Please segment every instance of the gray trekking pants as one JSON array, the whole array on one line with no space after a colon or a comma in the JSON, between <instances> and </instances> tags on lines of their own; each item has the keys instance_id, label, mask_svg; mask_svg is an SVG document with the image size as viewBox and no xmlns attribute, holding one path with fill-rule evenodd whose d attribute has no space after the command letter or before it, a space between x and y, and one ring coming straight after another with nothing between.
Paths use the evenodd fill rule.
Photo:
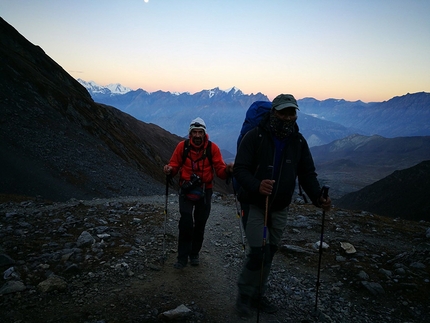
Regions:
<instances>
[{"instance_id":1,"label":"gray trekking pants","mask_svg":"<svg viewBox=\"0 0 430 323\"><path fill-rule=\"evenodd\" d=\"M280 241L287 222L288 207L282 210L270 213L268 217L266 236L265 248L263 248L263 238L264 230L265 210L250 204L248 219L245 232L248 244L248 251L246 260L238 280L238 284L239 294L249 296L253 298L258 298L259 294L263 295L267 287L267 283L274 254L276 253ZM261 272L263 266L263 274Z\"/></svg>"}]
</instances>

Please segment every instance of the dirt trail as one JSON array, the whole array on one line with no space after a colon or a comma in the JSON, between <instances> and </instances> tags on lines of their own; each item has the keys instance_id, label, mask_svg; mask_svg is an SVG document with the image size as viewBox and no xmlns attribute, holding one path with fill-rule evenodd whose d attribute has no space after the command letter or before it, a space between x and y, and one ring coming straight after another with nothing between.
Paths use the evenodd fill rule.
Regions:
<instances>
[{"instance_id":1,"label":"dirt trail","mask_svg":"<svg viewBox=\"0 0 430 323\"><path fill-rule=\"evenodd\" d=\"M194 267L189 265L182 270L177 270L172 267L177 257L175 253L170 254L161 272L165 280L163 284L166 288L166 292L172 293L185 304L195 304L208 312L208 317L218 317L220 322L236 322L238 318L234 310L234 304L236 297L236 283L243 260L242 241L240 235L239 220L236 216L234 205L221 202L214 202L205 233L205 238L200 256L200 266ZM169 229L177 234L178 204L172 201L169 205L169 213L174 220L169 221ZM174 196L173 201L178 199Z\"/></svg>"}]
</instances>

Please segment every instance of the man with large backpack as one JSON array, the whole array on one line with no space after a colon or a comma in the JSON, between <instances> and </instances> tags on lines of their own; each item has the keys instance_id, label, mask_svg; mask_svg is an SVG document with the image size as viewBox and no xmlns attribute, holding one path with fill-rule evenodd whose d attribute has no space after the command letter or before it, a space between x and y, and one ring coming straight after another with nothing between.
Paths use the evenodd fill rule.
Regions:
<instances>
[{"instance_id":1,"label":"man with large backpack","mask_svg":"<svg viewBox=\"0 0 430 323\"><path fill-rule=\"evenodd\" d=\"M237 152L239 149L240 143L243 138L247 132L258 126L263 116L270 112L272 105L271 101L256 101L251 104L246 113L245 119L242 125L240 133L237 140ZM248 214L249 206L248 204L240 202L241 211L239 215L243 226L246 230L246 225ZM240 186L236 179L233 176L233 186L235 197L237 199L237 193L240 188Z\"/></svg>"},{"instance_id":2,"label":"man with large backpack","mask_svg":"<svg viewBox=\"0 0 430 323\"><path fill-rule=\"evenodd\" d=\"M271 313L276 312L277 308L264 296L273 258L278 248L287 220L288 207L291 202L297 179L313 204L326 210L330 209L331 203L330 197L323 198L311 154L306 140L300 133L296 123L298 106L294 97L289 94L281 94L272 101L271 110L263 116L258 126L246 133L240 143L234 165L234 176L239 186L238 198L240 202L249 206L247 223L245 232L249 247L246 261L238 280L238 297L236 303L236 309L241 317L251 317L251 308L256 308L260 311Z\"/></svg>"},{"instance_id":3,"label":"man with large backpack","mask_svg":"<svg viewBox=\"0 0 430 323\"><path fill-rule=\"evenodd\" d=\"M172 177L179 173L179 183L180 187L179 194L179 205L180 217L179 224L178 251L177 262L173 265L177 269L183 269L187 264L189 259L192 266L199 266L199 253L201 249L204 238L205 227L210 213L214 172L220 179L225 179L232 174L233 168L233 162L227 165L223 160L219 147L214 143L210 141L206 129L205 123L201 118L197 118L191 121L189 128L189 138L178 143L172 155L168 165L164 166L163 170L165 174Z\"/></svg>"}]
</instances>

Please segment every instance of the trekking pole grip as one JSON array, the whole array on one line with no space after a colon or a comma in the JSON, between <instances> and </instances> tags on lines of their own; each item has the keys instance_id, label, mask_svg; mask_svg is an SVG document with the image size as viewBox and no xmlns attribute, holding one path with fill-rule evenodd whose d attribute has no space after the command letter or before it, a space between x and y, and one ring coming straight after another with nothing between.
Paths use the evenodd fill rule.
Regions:
<instances>
[{"instance_id":1,"label":"trekking pole grip","mask_svg":"<svg viewBox=\"0 0 430 323\"><path fill-rule=\"evenodd\" d=\"M321 190L321 192L320 196L321 196L325 199L327 199L328 195L328 192L330 187L326 185L324 185Z\"/></svg>"},{"instance_id":2,"label":"trekking pole grip","mask_svg":"<svg viewBox=\"0 0 430 323\"><path fill-rule=\"evenodd\" d=\"M226 179L226 185L230 185L230 184L232 181L232 176L230 175L228 175Z\"/></svg>"}]
</instances>

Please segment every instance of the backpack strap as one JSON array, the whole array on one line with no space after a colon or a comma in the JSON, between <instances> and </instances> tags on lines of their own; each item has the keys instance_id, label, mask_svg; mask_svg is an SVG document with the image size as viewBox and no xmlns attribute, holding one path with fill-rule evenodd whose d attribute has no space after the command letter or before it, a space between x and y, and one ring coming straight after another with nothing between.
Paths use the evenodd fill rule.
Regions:
<instances>
[{"instance_id":1,"label":"backpack strap","mask_svg":"<svg viewBox=\"0 0 430 323\"><path fill-rule=\"evenodd\" d=\"M184 148L182 158L182 164L184 164L187 157L188 157L189 151L191 147L190 144L190 140L188 139L186 140L185 140L184 144Z\"/></svg>"},{"instance_id":2,"label":"backpack strap","mask_svg":"<svg viewBox=\"0 0 430 323\"><path fill-rule=\"evenodd\" d=\"M212 162L212 142L210 141L208 141L208 144L205 150L204 155L205 156L208 158L210 165L214 164Z\"/></svg>"},{"instance_id":3,"label":"backpack strap","mask_svg":"<svg viewBox=\"0 0 430 323\"><path fill-rule=\"evenodd\" d=\"M196 162L203 160L207 157L209 161L212 166L212 150L211 152L212 146L212 142L208 140L208 144L206 148L204 149L203 154L200 158L195 161ZM191 149L190 141L188 138L184 143L184 149L182 157L182 164L184 164L187 157L188 157L190 149Z\"/></svg>"},{"instance_id":4,"label":"backpack strap","mask_svg":"<svg viewBox=\"0 0 430 323\"><path fill-rule=\"evenodd\" d=\"M264 139L263 137L264 137L261 131L259 126L258 126L251 130L253 130L257 132L257 140L254 140L253 142L255 146L253 147L257 147L254 154L253 155L253 163L257 165L257 170L259 166L259 160L260 152L262 148Z\"/></svg>"},{"instance_id":5,"label":"backpack strap","mask_svg":"<svg viewBox=\"0 0 430 323\"><path fill-rule=\"evenodd\" d=\"M300 180L298 180L299 193L297 194L303 198L305 204L309 203L308 202L308 200L305 193L304 192L300 183ZM300 137L299 140L298 150L301 154L302 143L302 139Z\"/></svg>"}]
</instances>

